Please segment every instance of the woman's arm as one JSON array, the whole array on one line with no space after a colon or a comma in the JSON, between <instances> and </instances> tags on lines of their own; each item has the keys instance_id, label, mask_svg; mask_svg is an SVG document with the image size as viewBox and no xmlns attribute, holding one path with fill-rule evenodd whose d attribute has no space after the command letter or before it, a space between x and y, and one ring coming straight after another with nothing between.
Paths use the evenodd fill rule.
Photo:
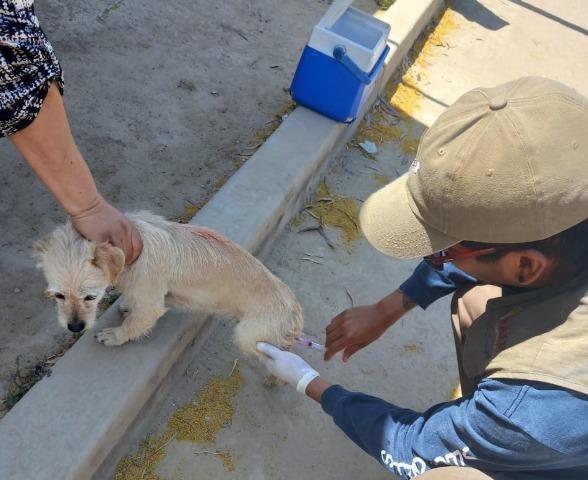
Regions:
<instances>
[{"instance_id":1,"label":"woman's arm","mask_svg":"<svg viewBox=\"0 0 588 480\"><path fill-rule=\"evenodd\" d=\"M56 85L52 84L36 119L29 126L9 136L15 146L57 200L71 217L73 225L85 238L98 242L108 241L123 250L128 263L132 263L139 255L142 249L141 239L135 228L125 216L105 201L99 193L89 169L77 147L72 136L60 94Z\"/></svg>"}]
</instances>

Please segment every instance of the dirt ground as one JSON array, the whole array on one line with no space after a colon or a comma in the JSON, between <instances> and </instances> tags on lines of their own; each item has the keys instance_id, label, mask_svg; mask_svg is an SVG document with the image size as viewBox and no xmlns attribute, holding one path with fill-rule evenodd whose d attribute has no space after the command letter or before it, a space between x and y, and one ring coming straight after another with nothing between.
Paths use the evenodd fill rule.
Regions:
<instances>
[{"instance_id":1,"label":"dirt ground","mask_svg":"<svg viewBox=\"0 0 588 480\"><path fill-rule=\"evenodd\" d=\"M65 70L65 102L74 135L105 197L123 210L148 209L173 219L196 211L257 148L265 134L280 123L276 115L290 104L288 88L300 54L312 28L329 4L329 0L236 0L216 3L202 0L171 0L164 2L129 0L47 0L36 3L37 14ZM0 399L4 395L19 365L22 377L34 366L55 352L70 338L55 322L52 303L43 298L44 282L30 254L32 241L66 218L6 138L0 141L0 273ZM355 5L372 13L378 8L374 0L358 0Z\"/></svg>"}]
</instances>

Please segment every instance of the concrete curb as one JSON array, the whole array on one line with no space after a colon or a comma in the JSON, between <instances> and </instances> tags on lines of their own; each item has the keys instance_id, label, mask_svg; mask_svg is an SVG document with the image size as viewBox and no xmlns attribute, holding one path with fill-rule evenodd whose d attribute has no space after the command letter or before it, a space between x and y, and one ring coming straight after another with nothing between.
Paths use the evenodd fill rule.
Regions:
<instances>
[{"instance_id":1,"label":"concrete curb","mask_svg":"<svg viewBox=\"0 0 588 480\"><path fill-rule=\"evenodd\" d=\"M95 342L92 335L84 335L55 365L52 375L38 383L0 422L0 476L3 480L88 479L95 474L110 452L121 440L137 415L163 383L173 366L204 324L206 319L173 311L160 321L151 338L116 349L106 349ZM299 205L313 190L332 159L355 132L358 122L346 127L304 108L297 108L256 153L223 187L191 222L208 226L222 232L255 254L262 255ZM391 24L390 53L375 93L389 78L423 29L443 4L442 0L398 0L389 10L377 16ZM101 326L120 322L115 304L101 317Z\"/></svg>"}]
</instances>

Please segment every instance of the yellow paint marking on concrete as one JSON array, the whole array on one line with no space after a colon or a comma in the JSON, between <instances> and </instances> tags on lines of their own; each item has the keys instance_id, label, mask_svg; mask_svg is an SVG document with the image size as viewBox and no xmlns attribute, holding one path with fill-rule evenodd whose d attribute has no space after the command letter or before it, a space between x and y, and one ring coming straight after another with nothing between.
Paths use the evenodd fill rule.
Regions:
<instances>
[{"instance_id":1,"label":"yellow paint marking on concrete","mask_svg":"<svg viewBox=\"0 0 588 480\"><path fill-rule=\"evenodd\" d=\"M384 186L390 183L390 178L385 175L375 173L371 176L376 182L379 186Z\"/></svg>"},{"instance_id":2,"label":"yellow paint marking on concrete","mask_svg":"<svg viewBox=\"0 0 588 480\"><path fill-rule=\"evenodd\" d=\"M383 89L381 97L401 114L401 118L393 118L387 110L377 104L362 121L358 129L354 142L356 146L365 140L381 145L393 141L397 142L403 152L410 155L416 155L419 142L418 133L416 133L413 117L420 107L423 96L418 85L426 83L428 59L438 54L438 49L449 47L446 38L455 30L459 28L456 12L450 8L447 8L436 25L429 33L427 37L418 41L405 59L403 73L394 76Z\"/></svg>"},{"instance_id":3,"label":"yellow paint marking on concrete","mask_svg":"<svg viewBox=\"0 0 588 480\"><path fill-rule=\"evenodd\" d=\"M189 202L185 202L183 207L184 211L183 214L178 217L172 219L172 220L182 224L186 224L197 214L200 209L200 207Z\"/></svg>"},{"instance_id":4,"label":"yellow paint marking on concrete","mask_svg":"<svg viewBox=\"0 0 588 480\"><path fill-rule=\"evenodd\" d=\"M216 377L210 380L208 384L200 391L196 402L185 405L179 409L173 414L168 423L169 429L177 434L177 441L202 442L214 442L216 432L231 422L234 411L231 401L242 386L242 379L237 369L232 376L226 378Z\"/></svg>"},{"instance_id":5,"label":"yellow paint marking on concrete","mask_svg":"<svg viewBox=\"0 0 588 480\"><path fill-rule=\"evenodd\" d=\"M331 192L324 181L322 181L316 193L316 200L311 204L307 205L305 209L323 225L338 228L341 232L340 244L350 252L352 251L354 244L361 236L359 225L359 208L356 200L351 197L345 197L337 195Z\"/></svg>"},{"instance_id":6,"label":"yellow paint marking on concrete","mask_svg":"<svg viewBox=\"0 0 588 480\"><path fill-rule=\"evenodd\" d=\"M266 123L265 127L255 133L251 142L251 146L256 149L264 143L281 124L284 119L296 108L297 104L293 101L288 101L277 113L273 115L273 119Z\"/></svg>"},{"instance_id":7,"label":"yellow paint marking on concrete","mask_svg":"<svg viewBox=\"0 0 588 480\"><path fill-rule=\"evenodd\" d=\"M164 459L166 454L165 447L173 441L187 441L193 443L214 443L216 433L221 429L229 425L234 413L232 402L242 385L244 380L236 366L228 377L213 377L198 394L196 401L185 405L174 412L168 422L168 428L164 433L158 436L154 435L146 439L135 454L128 455L121 460L117 466L114 480L164 480L156 473L158 464ZM228 471L233 471L235 467L229 451L225 450L218 450L213 453L220 458L224 468Z\"/></svg>"},{"instance_id":8,"label":"yellow paint marking on concrete","mask_svg":"<svg viewBox=\"0 0 588 480\"><path fill-rule=\"evenodd\" d=\"M416 344L407 344L403 346L405 354L406 353L419 353L423 351L423 347L422 344L418 343Z\"/></svg>"},{"instance_id":9,"label":"yellow paint marking on concrete","mask_svg":"<svg viewBox=\"0 0 588 480\"><path fill-rule=\"evenodd\" d=\"M402 128L396 125L391 125L388 120L384 112L377 110L372 110L372 123L370 126L365 119L361 123L356 134L357 144L367 140L379 145L386 143L392 140L399 140L403 134Z\"/></svg>"},{"instance_id":10,"label":"yellow paint marking on concrete","mask_svg":"<svg viewBox=\"0 0 588 480\"><path fill-rule=\"evenodd\" d=\"M413 117L415 112L420 108L420 104L423 97L418 84L427 81L427 73L428 59L437 54L438 48L448 48L448 44L446 39L449 34L459 28L455 11L448 7L439 20L437 24L429 34L426 40L417 42L414 50L419 52L412 64L406 71L389 98L390 103L393 107L402 112L409 117Z\"/></svg>"}]
</instances>

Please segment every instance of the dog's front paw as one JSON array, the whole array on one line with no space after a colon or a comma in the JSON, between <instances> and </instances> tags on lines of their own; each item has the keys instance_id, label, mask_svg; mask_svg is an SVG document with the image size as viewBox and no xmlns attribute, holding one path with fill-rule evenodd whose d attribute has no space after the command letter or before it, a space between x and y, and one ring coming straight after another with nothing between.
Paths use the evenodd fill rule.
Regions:
<instances>
[{"instance_id":1,"label":"dog's front paw","mask_svg":"<svg viewBox=\"0 0 588 480\"><path fill-rule=\"evenodd\" d=\"M129 340L124 333L122 327L113 327L109 328L106 328L96 334L95 336L96 340L106 346L119 346L127 342Z\"/></svg>"}]
</instances>

